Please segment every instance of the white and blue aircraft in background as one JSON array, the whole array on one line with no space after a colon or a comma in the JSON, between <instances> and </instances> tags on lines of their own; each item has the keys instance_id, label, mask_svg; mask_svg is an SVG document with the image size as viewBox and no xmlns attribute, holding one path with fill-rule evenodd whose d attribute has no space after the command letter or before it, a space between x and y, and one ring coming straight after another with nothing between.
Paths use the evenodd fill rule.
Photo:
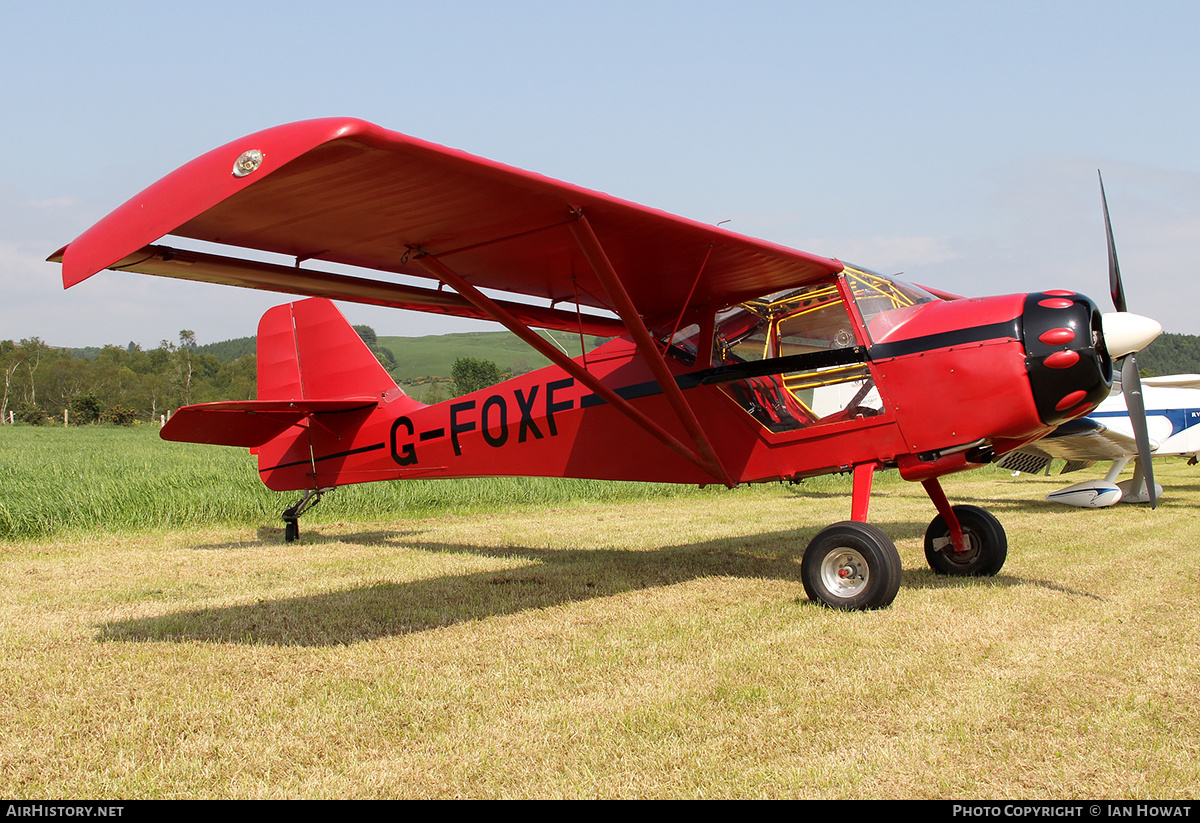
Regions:
<instances>
[{"instance_id":1,"label":"white and blue aircraft in background","mask_svg":"<svg viewBox=\"0 0 1200 823\"><path fill-rule=\"evenodd\" d=\"M1153 503L1162 493L1162 487L1156 484L1151 498L1138 455L1135 431L1125 397L1115 384L1112 394L1088 416L1061 426L1053 434L1006 456L999 464L1016 472L1037 473L1046 470L1054 459L1067 461L1062 473L1090 467L1098 462L1111 461L1111 467L1103 479L1081 482L1047 495L1046 500L1084 508L1101 508L1120 502ZM1155 455L1181 455L1190 457L1189 463L1195 464L1200 453L1200 374L1182 374L1140 379L1150 451ZM1115 480L1131 459L1137 461L1133 478L1119 483Z\"/></svg>"},{"instance_id":2,"label":"white and blue aircraft in background","mask_svg":"<svg viewBox=\"0 0 1200 823\"><path fill-rule=\"evenodd\" d=\"M1047 500L1085 508L1101 508L1123 501L1156 504L1163 488L1154 481L1153 455L1186 454L1196 464L1200 443L1200 375L1186 374L1141 379L1134 352L1114 363L1114 380L1110 396L1086 417L1063 424L1050 435L1006 455L999 464L1018 473L1047 471L1055 458L1067 461L1062 473L1089 467L1104 460L1113 462L1103 480L1082 482L1048 495ZM1127 307L1102 176L1100 185L1108 254L1110 293L1117 313L1126 313ZM1116 484L1116 479L1130 460L1136 460L1133 479ZM1140 330L1153 339L1162 329L1156 321L1139 317L1150 326Z\"/></svg>"}]
</instances>

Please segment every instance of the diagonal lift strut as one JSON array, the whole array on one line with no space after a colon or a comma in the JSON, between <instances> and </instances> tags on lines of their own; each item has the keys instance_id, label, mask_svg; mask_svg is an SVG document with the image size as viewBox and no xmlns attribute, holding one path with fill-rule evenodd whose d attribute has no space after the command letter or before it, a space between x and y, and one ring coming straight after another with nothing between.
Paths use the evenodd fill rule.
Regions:
<instances>
[{"instance_id":1,"label":"diagonal lift strut","mask_svg":"<svg viewBox=\"0 0 1200 823\"><path fill-rule=\"evenodd\" d=\"M578 219L568 225L589 263L608 295L618 316L622 320L672 408L691 439L699 465L729 487L734 485L720 462L710 441L671 373L655 340L647 328L585 215L581 209L574 209Z\"/></svg>"},{"instance_id":2,"label":"diagonal lift strut","mask_svg":"<svg viewBox=\"0 0 1200 823\"><path fill-rule=\"evenodd\" d=\"M413 259L434 277L450 286L464 298L598 395L614 408L669 448L726 486L733 487L734 483L719 461L711 444L669 370L652 337L642 321L588 224L577 209L577 219L569 225L581 248L615 306L618 314L692 441L692 446L684 443L564 353L544 339L499 303L486 295L432 254L423 253Z\"/></svg>"}]
</instances>

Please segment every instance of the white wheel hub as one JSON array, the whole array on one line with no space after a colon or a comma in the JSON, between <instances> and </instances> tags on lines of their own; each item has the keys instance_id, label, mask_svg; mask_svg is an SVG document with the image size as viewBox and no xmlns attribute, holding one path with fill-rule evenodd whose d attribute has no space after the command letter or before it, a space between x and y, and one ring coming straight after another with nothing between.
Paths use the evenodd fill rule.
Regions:
<instances>
[{"instance_id":1,"label":"white wheel hub","mask_svg":"<svg viewBox=\"0 0 1200 823\"><path fill-rule=\"evenodd\" d=\"M867 585L869 578L869 567L863 555L854 549L841 548L828 553L822 562L820 572L822 582L827 591L835 597L848 598L855 596Z\"/></svg>"}]
</instances>

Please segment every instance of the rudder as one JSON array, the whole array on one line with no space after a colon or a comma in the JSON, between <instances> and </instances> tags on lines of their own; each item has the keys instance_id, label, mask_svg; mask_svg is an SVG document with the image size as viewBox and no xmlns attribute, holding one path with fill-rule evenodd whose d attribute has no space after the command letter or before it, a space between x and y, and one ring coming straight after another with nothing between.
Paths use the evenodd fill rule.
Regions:
<instances>
[{"instance_id":1,"label":"rudder","mask_svg":"<svg viewBox=\"0 0 1200 823\"><path fill-rule=\"evenodd\" d=\"M332 301L315 298L269 308L259 322L257 346L258 399L200 404L180 408L160 433L167 440L249 447L258 457L260 477L268 487L276 490L321 488L369 479L341 473L345 457L338 457L336 444L352 440L355 432L384 404L400 415L425 406L404 394Z\"/></svg>"},{"instance_id":2,"label":"rudder","mask_svg":"<svg viewBox=\"0 0 1200 823\"><path fill-rule=\"evenodd\" d=\"M378 404L397 404L405 411L424 406L405 395L336 306L325 298L313 298L274 307L264 314L258 327L258 402L286 402L308 412L309 420L291 427L254 450L258 453L260 477L268 487L281 490L333 486L348 482L340 472L341 460L313 462L314 442L333 436L340 441L364 423ZM318 408L321 404L345 401L348 406L366 401L371 405L325 411ZM309 421L317 423L315 431Z\"/></svg>"},{"instance_id":3,"label":"rudder","mask_svg":"<svg viewBox=\"0 0 1200 823\"><path fill-rule=\"evenodd\" d=\"M325 298L313 298L270 308L259 322L257 343L258 399L299 401L333 399L352 396L374 395L379 397L398 388L395 382L334 304Z\"/></svg>"}]
</instances>

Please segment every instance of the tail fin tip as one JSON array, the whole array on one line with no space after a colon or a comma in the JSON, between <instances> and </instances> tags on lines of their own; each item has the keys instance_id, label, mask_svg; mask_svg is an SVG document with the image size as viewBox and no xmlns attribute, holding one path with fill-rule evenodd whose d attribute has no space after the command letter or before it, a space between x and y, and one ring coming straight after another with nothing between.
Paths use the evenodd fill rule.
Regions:
<instances>
[{"instance_id":1,"label":"tail fin tip","mask_svg":"<svg viewBox=\"0 0 1200 823\"><path fill-rule=\"evenodd\" d=\"M263 316L258 327L258 399L263 400L304 400L329 399L370 394L381 397L397 390L397 385L366 344L334 304L326 298L312 298L271 308Z\"/></svg>"}]
</instances>

